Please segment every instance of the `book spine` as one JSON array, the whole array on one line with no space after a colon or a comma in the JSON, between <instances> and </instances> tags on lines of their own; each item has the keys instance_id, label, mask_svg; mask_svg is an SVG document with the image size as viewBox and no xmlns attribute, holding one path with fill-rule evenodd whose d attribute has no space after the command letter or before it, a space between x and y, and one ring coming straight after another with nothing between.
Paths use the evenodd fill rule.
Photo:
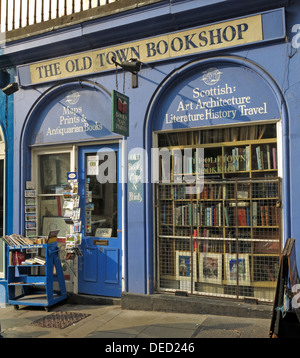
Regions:
<instances>
[{"instance_id":1,"label":"book spine","mask_svg":"<svg viewBox=\"0 0 300 358\"><path fill-rule=\"evenodd\" d=\"M271 146L267 145L267 165L268 169L271 169L271 162L270 151L270 147Z\"/></svg>"},{"instance_id":2,"label":"book spine","mask_svg":"<svg viewBox=\"0 0 300 358\"><path fill-rule=\"evenodd\" d=\"M260 170L261 170L261 159L260 146L256 147L257 165L257 169Z\"/></svg>"},{"instance_id":3,"label":"book spine","mask_svg":"<svg viewBox=\"0 0 300 358\"><path fill-rule=\"evenodd\" d=\"M257 202L253 202L253 204L252 211L253 209L252 218L252 224L253 226L257 226Z\"/></svg>"},{"instance_id":4,"label":"book spine","mask_svg":"<svg viewBox=\"0 0 300 358\"><path fill-rule=\"evenodd\" d=\"M260 210L261 222L261 226L265 226L265 213L264 206L260 206Z\"/></svg>"}]
</instances>

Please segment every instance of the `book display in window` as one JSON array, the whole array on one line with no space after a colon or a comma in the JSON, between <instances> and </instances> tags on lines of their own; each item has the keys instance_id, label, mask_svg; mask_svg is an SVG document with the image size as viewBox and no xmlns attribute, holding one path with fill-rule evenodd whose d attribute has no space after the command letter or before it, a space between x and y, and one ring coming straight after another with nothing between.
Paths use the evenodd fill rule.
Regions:
<instances>
[{"instance_id":1,"label":"book display in window","mask_svg":"<svg viewBox=\"0 0 300 358\"><path fill-rule=\"evenodd\" d=\"M199 280L203 282L206 282L220 284L222 283L222 255L219 254L203 252L199 254Z\"/></svg>"},{"instance_id":2,"label":"book display in window","mask_svg":"<svg viewBox=\"0 0 300 358\"><path fill-rule=\"evenodd\" d=\"M226 283L229 285L237 285L237 284L245 286L250 285L249 259L249 255L242 254L238 255L230 254L226 254L225 261L226 259Z\"/></svg>"},{"instance_id":3,"label":"book display in window","mask_svg":"<svg viewBox=\"0 0 300 358\"><path fill-rule=\"evenodd\" d=\"M195 277L196 273L196 267L192 262L192 260L196 261L196 257L195 253L191 254L191 252L187 251L176 251L176 279L179 280L179 288L180 290L184 290L191 289L191 285L194 280L192 280L193 274ZM192 257L193 254L193 259Z\"/></svg>"},{"instance_id":4,"label":"book display in window","mask_svg":"<svg viewBox=\"0 0 300 358\"><path fill-rule=\"evenodd\" d=\"M158 283L160 289L175 290L182 289L182 279L178 274L178 254L183 251L194 267L189 267L189 272L193 272L190 288L191 293L224 295L230 297L252 297L264 300L272 300L275 290L281 244L281 181L278 175L276 124L240 127L197 130L186 132L158 134L158 143L160 148L166 147L171 153L180 149L183 158L186 146L192 150L191 160L187 166L182 165L182 173L174 172L174 160L170 159L169 165L171 170L170 181L157 183L155 192L157 207L156 215ZM204 148L203 166L204 182L203 191L189 194L191 183L184 180L186 172L196 176L198 157L194 154L199 147Z\"/></svg>"}]
</instances>

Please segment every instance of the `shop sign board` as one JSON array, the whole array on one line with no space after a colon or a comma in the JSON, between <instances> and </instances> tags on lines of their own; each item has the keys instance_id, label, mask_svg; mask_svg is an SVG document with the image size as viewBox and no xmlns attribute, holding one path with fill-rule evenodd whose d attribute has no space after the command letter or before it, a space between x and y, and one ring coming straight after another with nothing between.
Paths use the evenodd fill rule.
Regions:
<instances>
[{"instance_id":1,"label":"shop sign board","mask_svg":"<svg viewBox=\"0 0 300 358\"><path fill-rule=\"evenodd\" d=\"M130 202L143 203L143 188L144 176L145 174L143 170L144 164L143 152L137 148L130 152L128 156L128 201Z\"/></svg>"},{"instance_id":2,"label":"shop sign board","mask_svg":"<svg viewBox=\"0 0 300 358\"><path fill-rule=\"evenodd\" d=\"M261 76L250 68L232 63L229 66L228 63L219 63L208 65L193 73L190 71L188 76L182 76L184 79L178 85L170 86L166 100L161 100L156 111L156 119L153 128L155 130L161 130L182 129L192 127L244 123L261 120L277 120L281 118L277 101L273 91L266 81L262 80Z\"/></svg>"},{"instance_id":3,"label":"shop sign board","mask_svg":"<svg viewBox=\"0 0 300 358\"><path fill-rule=\"evenodd\" d=\"M112 97L112 110L111 127L111 131L113 132L121 135L127 137L129 136L129 97L113 89L111 99Z\"/></svg>"},{"instance_id":4,"label":"shop sign board","mask_svg":"<svg viewBox=\"0 0 300 358\"><path fill-rule=\"evenodd\" d=\"M180 32L147 39L126 44L56 59L30 65L30 75L32 84L62 79L74 76L83 75L99 72L115 68L115 64L112 60L113 56L120 62L127 61L131 58L137 58L142 62L156 61L180 56L187 55L256 42L263 40L262 29L262 20L261 15L250 16L250 17L232 20Z\"/></svg>"},{"instance_id":5,"label":"shop sign board","mask_svg":"<svg viewBox=\"0 0 300 358\"><path fill-rule=\"evenodd\" d=\"M29 145L37 145L51 143L73 142L76 141L93 140L97 138L103 138L112 135L111 129L110 102L111 97L101 92L82 87L76 87L64 92L60 93L37 106L35 110L36 112L35 116L36 120L34 125L31 129L31 134L29 137Z\"/></svg>"},{"instance_id":6,"label":"shop sign board","mask_svg":"<svg viewBox=\"0 0 300 358\"><path fill-rule=\"evenodd\" d=\"M184 31L176 32L110 47L95 50L22 66L18 67L21 85L29 85L41 83L92 74L115 69L115 63L111 60L114 56L119 63L127 61L131 58L135 58L144 63L148 63L172 58L218 50L222 49L267 41L274 39L283 38L285 34L283 23L283 15L281 9L268 12L251 16L238 18L190 29ZM269 30L276 25L276 30Z\"/></svg>"}]
</instances>

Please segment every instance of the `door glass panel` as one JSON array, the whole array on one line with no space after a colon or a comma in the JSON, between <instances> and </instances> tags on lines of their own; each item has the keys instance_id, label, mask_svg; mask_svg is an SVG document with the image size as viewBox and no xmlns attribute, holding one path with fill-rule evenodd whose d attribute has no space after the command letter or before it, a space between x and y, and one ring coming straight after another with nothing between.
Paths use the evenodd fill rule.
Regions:
<instances>
[{"instance_id":1,"label":"door glass panel","mask_svg":"<svg viewBox=\"0 0 300 358\"><path fill-rule=\"evenodd\" d=\"M102 237L117 237L117 179L117 152L109 152L108 155L114 155L114 161L110 161L108 166L108 157L103 152L101 158L95 153L86 154L85 163L86 163L85 178L85 236ZM102 173L107 178L107 182L104 180L98 176Z\"/></svg>"}]
</instances>

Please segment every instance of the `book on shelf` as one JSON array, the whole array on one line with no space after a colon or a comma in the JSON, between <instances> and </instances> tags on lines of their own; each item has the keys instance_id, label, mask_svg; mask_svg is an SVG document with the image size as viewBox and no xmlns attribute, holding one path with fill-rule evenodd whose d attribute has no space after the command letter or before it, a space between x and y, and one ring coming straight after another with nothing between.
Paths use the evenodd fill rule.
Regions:
<instances>
[{"instance_id":1,"label":"book on shelf","mask_svg":"<svg viewBox=\"0 0 300 358\"><path fill-rule=\"evenodd\" d=\"M273 206L261 205L259 206L259 210L260 222L261 226L278 226L279 224L278 212L276 206L272 205Z\"/></svg>"},{"instance_id":2,"label":"book on shelf","mask_svg":"<svg viewBox=\"0 0 300 358\"><path fill-rule=\"evenodd\" d=\"M175 200L180 199L185 199L186 197L186 186L184 185L175 185L174 188L174 198Z\"/></svg>"},{"instance_id":3,"label":"book on shelf","mask_svg":"<svg viewBox=\"0 0 300 358\"><path fill-rule=\"evenodd\" d=\"M223 197L226 198L226 186L222 187L222 185L217 185L211 184L213 185L206 184L205 183L202 191L200 194L200 199L212 199L210 200L217 199L222 199Z\"/></svg>"},{"instance_id":4,"label":"book on shelf","mask_svg":"<svg viewBox=\"0 0 300 358\"><path fill-rule=\"evenodd\" d=\"M208 226L221 226L222 224L222 207L221 203L219 203L213 206L204 208L204 216L203 225Z\"/></svg>"},{"instance_id":5,"label":"book on shelf","mask_svg":"<svg viewBox=\"0 0 300 358\"><path fill-rule=\"evenodd\" d=\"M253 169L260 170L266 170L277 169L277 151L276 147L269 144L262 144L264 145L259 145L255 148L255 152L256 154L254 158L256 162L256 164Z\"/></svg>"},{"instance_id":6,"label":"book on shelf","mask_svg":"<svg viewBox=\"0 0 300 358\"><path fill-rule=\"evenodd\" d=\"M215 174L222 173L223 159L222 155L218 155L216 156L206 156L204 159L204 166L203 171L204 169L204 174ZM199 172L199 165L197 169L196 167L197 172Z\"/></svg>"},{"instance_id":7,"label":"book on shelf","mask_svg":"<svg viewBox=\"0 0 300 358\"><path fill-rule=\"evenodd\" d=\"M36 264L36 261L32 258L28 258L26 259L21 263L24 265L32 265Z\"/></svg>"},{"instance_id":8,"label":"book on shelf","mask_svg":"<svg viewBox=\"0 0 300 358\"><path fill-rule=\"evenodd\" d=\"M195 203L193 203L192 206L193 208L192 213L193 217L192 222L193 225L198 225L198 205Z\"/></svg>"},{"instance_id":9,"label":"book on shelf","mask_svg":"<svg viewBox=\"0 0 300 358\"><path fill-rule=\"evenodd\" d=\"M250 206L249 208L250 203L247 201L237 201L239 202L235 202L229 203L228 208L224 208L226 226L251 226L250 213Z\"/></svg>"},{"instance_id":10,"label":"book on shelf","mask_svg":"<svg viewBox=\"0 0 300 358\"><path fill-rule=\"evenodd\" d=\"M248 146L240 147L235 147L231 149L228 149L224 156L224 171L227 172L248 171L250 170L250 149L249 144Z\"/></svg>"},{"instance_id":11,"label":"book on shelf","mask_svg":"<svg viewBox=\"0 0 300 358\"><path fill-rule=\"evenodd\" d=\"M24 251L15 251L17 252L10 251L9 256L9 265L18 266L23 265L37 265L35 264L41 265L45 265L46 263L46 258L42 257L43 256L38 256L26 258L26 252Z\"/></svg>"},{"instance_id":12,"label":"book on shelf","mask_svg":"<svg viewBox=\"0 0 300 358\"><path fill-rule=\"evenodd\" d=\"M266 175L264 176L265 182L255 183L253 185L253 195L252 193L253 198L278 198L279 194L279 190L278 183L275 178L270 176Z\"/></svg>"},{"instance_id":13,"label":"book on shelf","mask_svg":"<svg viewBox=\"0 0 300 358\"><path fill-rule=\"evenodd\" d=\"M191 209L191 203L187 203L187 204L176 207L175 208L175 218L174 216L175 221L175 225L183 225L181 226L187 225L191 225L191 220L192 216Z\"/></svg>"},{"instance_id":14,"label":"book on shelf","mask_svg":"<svg viewBox=\"0 0 300 358\"><path fill-rule=\"evenodd\" d=\"M260 170L262 169L261 158L260 146L258 146L257 148L256 146L256 150L257 164L257 169Z\"/></svg>"},{"instance_id":15,"label":"book on shelf","mask_svg":"<svg viewBox=\"0 0 300 358\"><path fill-rule=\"evenodd\" d=\"M245 207L249 206L249 202L247 201L240 201L236 202L230 202L229 205L231 207Z\"/></svg>"},{"instance_id":16,"label":"book on shelf","mask_svg":"<svg viewBox=\"0 0 300 358\"><path fill-rule=\"evenodd\" d=\"M174 215L175 225L183 226L190 225L199 226L197 225L214 226L222 226L222 204L220 203L208 207L198 203L187 203L187 204L175 207ZM165 215L163 210L163 219L162 223L166 224L168 223L172 224L172 213L170 213L168 217Z\"/></svg>"},{"instance_id":17,"label":"book on shelf","mask_svg":"<svg viewBox=\"0 0 300 358\"><path fill-rule=\"evenodd\" d=\"M24 251L10 251L9 254L9 265L17 266L22 265L26 258L26 252Z\"/></svg>"},{"instance_id":18,"label":"book on shelf","mask_svg":"<svg viewBox=\"0 0 300 358\"><path fill-rule=\"evenodd\" d=\"M227 208L228 207L224 207L224 212L225 220L225 224L226 226L230 226L229 223L229 218Z\"/></svg>"},{"instance_id":19,"label":"book on shelf","mask_svg":"<svg viewBox=\"0 0 300 358\"><path fill-rule=\"evenodd\" d=\"M36 263L41 265L45 265L46 263L46 258L41 256L36 256L33 258Z\"/></svg>"},{"instance_id":20,"label":"book on shelf","mask_svg":"<svg viewBox=\"0 0 300 358\"><path fill-rule=\"evenodd\" d=\"M257 226L258 225L257 216L258 215L257 210L257 202L255 201L253 201L252 206L252 224L253 226Z\"/></svg>"},{"instance_id":21,"label":"book on shelf","mask_svg":"<svg viewBox=\"0 0 300 358\"><path fill-rule=\"evenodd\" d=\"M250 226L250 208L248 207L246 208L238 208L238 226Z\"/></svg>"}]
</instances>

